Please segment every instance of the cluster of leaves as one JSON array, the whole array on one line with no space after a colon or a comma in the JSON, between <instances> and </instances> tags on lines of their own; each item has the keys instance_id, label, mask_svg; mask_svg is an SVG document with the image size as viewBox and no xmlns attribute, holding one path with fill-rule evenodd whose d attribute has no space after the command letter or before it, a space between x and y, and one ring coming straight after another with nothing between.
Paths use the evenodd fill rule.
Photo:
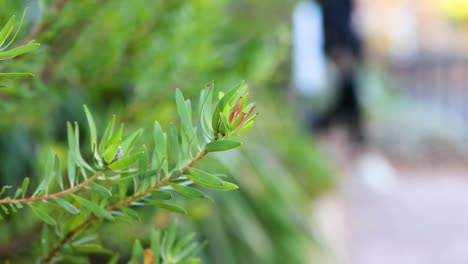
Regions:
<instances>
[{"instance_id":1,"label":"cluster of leaves","mask_svg":"<svg viewBox=\"0 0 468 264\"><path fill-rule=\"evenodd\" d=\"M10 47L16 38L20 30L24 20L25 12L22 17L19 25L14 32L15 22L15 16L12 16L0 31L0 60L5 60L14 58L23 54L28 53L34 50L41 45L33 40L25 44L20 45L14 48L10 48ZM0 79L7 79L28 77L33 76L31 73L18 72L12 73L0 73Z\"/></svg>"},{"instance_id":2,"label":"cluster of leaves","mask_svg":"<svg viewBox=\"0 0 468 264\"><path fill-rule=\"evenodd\" d=\"M212 174L193 167L196 163L209 153L229 150L240 146L237 136L248 130L254 122L253 104L246 104L247 86L242 82L214 99L214 86L212 82L202 91L199 102L200 128L193 126L191 101L185 99L181 91L177 89L175 95L181 128L180 132L175 125L171 124L166 134L156 121L153 130L154 146L150 152L144 143L139 149L137 143L144 130L137 130L124 138L124 124L116 128L114 115L99 141L97 129L93 116L85 105L84 108L88 122L90 137L91 161L86 161L82 154L78 124L67 123L68 152L66 170L62 169L61 162L57 155L51 152L46 163L43 178L31 196L26 196L29 192L29 179L25 178L22 185L10 196L0 199L0 206L5 214L15 212L26 204L36 216L47 224L54 227L55 239L50 236L50 230L45 228L43 242L43 262L69 259L70 255L76 254L76 240L91 242L82 235L94 237L93 230L88 228L90 223L100 220L120 221L132 221L139 218L135 207L151 205L179 213L186 213L185 209L175 204L166 202L172 198L172 191L188 198L207 198L206 194L190 185L195 184L217 190L235 190L238 186L223 179L222 175ZM85 247L89 253L94 247L97 252L103 252L102 248L79 244L81 248ZM178 257L166 263L196 263L173 261L186 258ZM164 243L173 246L167 240L174 235L171 230ZM163 259L174 255L160 253ZM9 186L4 186L0 195L4 193ZM184 242L176 248L184 248ZM223 118L227 114L229 118Z\"/></svg>"}]
</instances>

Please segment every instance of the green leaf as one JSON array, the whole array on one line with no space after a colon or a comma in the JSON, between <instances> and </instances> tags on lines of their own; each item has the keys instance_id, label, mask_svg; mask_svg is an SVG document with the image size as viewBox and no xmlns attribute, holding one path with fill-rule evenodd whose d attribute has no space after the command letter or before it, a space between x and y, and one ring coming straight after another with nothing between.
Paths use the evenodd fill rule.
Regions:
<instances>
[{"instance_id":1,"label":"green leaf","mask_svg":"<svg viewBox=\"0 0 468 264\"><path fill-rule=\"evenodd\" d=\"M16 73L0 73L0 79L18 79L30 77L34 77L34 74L30 73L22 72L18 72Z\"/></svg>"},{"instance_id":2,"label":"green leaf","mask_svg":"<svg viewBox=\"0 0 468 264\"><path fill-rule=\"evenodd\" d=\"M139 152L117 161L107 166L109 168L115 171L118 170L122 170L126 169L132 164L142 157L142 155L145 153L143 152Z\"/></svg>"},{"instance_id":3,"label":"green leaf","mask_svg":"<svg viewBox=\"0 0 468 264\"><path fill-rule=\"evenodd\" d=\"M70 184L72 188L75 184L76 174L75 153L75 146L74 133L71 125L68 121L67 124L67 132L68 148L67 167L68 177Z\"/></svg>"},{"instance_id":4,"label":"green leaf","mask_svg":"<svg viewBox=\"0 0 468 264\"><path fill-rule=\"evenodd\" d=\"M95 156L98 155L97 150L97 131L94 119L91 113L86 105L83 105L88 123L89 128L90 132L90 143L91 151L93 151L95 155ZM97 157L98 159L99 157L99 156Z\"/></svg>"},{"instance_id":5,"label":"green leaf","mask_svg":"<svg viewBox=\"0 0 468 264\"><path fill-rule=\"evenodd\" d=\"M169 183L170 186L179 193L189 198L206 198L206 195L201 191L195 188L194 188L187 186L181 185L174 183Z\"/></svg>"},{"instance_id":6,"label":"green leaf","mask_svg":"<svg viewBox=\"0 0 468 264\"><path fill-rule=\"evenodd\" d=\"M47 225L43 225L42 231L41 234L41 238L40 242L43 255L45 255L49 252L50 244L49 233L48 226Z\"/></svg>"},{"instance_id":7,"label":"green leaf","mask_svg":"<svg viewBox=\"0 0 468 264\"><path fill-rule=\"evenodd\" d=\"M15 16L13 15L3 27L1 31L0 32L0 47L3 46L3 45L9 36L11 32L13 29L13 24L15 20Z\"/></svg>"},{"instance_id":8,"label":"green leaf","mask_svg":"<svg viewBox=\"0 0 468 264\"><path fill-rule=\"evenodd\" d=\"M79 134L79 130L78 123L76 122L74 123L75 127L74 135L75 137L75 160L79 166L80 166L87 169L92 172L95 172L95 170L88 164L86 162L83 158L80 151Z\"/></svg>"},{"instance_id":9,"label":"green leaf","mask_svg":"<svg viewBox=\"0 0 468 264\"><path fill-rule=\"evenodd\" d=\"M60 161L57 155L55 155L54 162L54 166L55 166L54 170L55 176L60 187L63 191L64 188L62 174L60 163Z\"/></svg>"},{"instance_id":10,"label":"green leaf","mask_svg":"<svg viewBox=\"0 0 468 264\"><path fill-rule=\"evenodd\" d=\"M154 157L152 161L152 168L154 169L158 169L161 167L163 171L167 174L168 170L167 153L166 139L161 127L158 122L155 122L154 127L154 136L153 134L155 147L154 153Z\"/></svg>"},{"instance_id":11,"label":"green leaf","mask_svg":"<svg viewBox=\"0 0 468 264\"><path fill-rule=\"evenodd\" d=\"M161 190L156 190L151 193L153 197L154 197L158 199L166 200L170 200L172 198L172 194L169 192Z\"/></svg>"},{"instance_id":12,"label":"green leaf","mask_svg":"<svg viewBox=\"0 0 468 264\"><path fill-rule=\"evenodd\" d=\"M170 175L171 179L176 179L181 176L182 173L181 172L179 169L173 169L175 170L171 171Z\"/></svg>"},{"instance_id":13,"label":"green leaf","mask_svg":"<svg viewBox=\"0 0 468 264\"><path fill-rule=\"evenodd\" d=\"M24 177L24 181L23 179L21 190L22 188L22 198L24 198L28 188L30 180L27 176L25 179Z\"/></svg>"},{"instance_id":14,"label":"green leaf","mask_svg":"<svg viewBox=\"0 0 468 264\"><path fill-rule=\"evenodd\" d=\"M164 252L171 252L175 241L176 237L177 226L175 222L172 222L169 226L165 233L165 235L163 244L163 248Z\"/></svg>"},{"instance_id":15,"label":"green leaf","mask_svg":"<svg viewBox=\"0 0 468 264\"><path fill-rule=\"evenodd\" d=\"M46 223L50 225L56 225L56 221L50 216L41 208L35 206L29 205L32 210L33 213L39 218Z\"/></svg>"},{"instance_id":16,"label":"green leaf","mask_svg":"<svg viewBox=\"0 0 468 264\"><path fill-rule=\"evenodd\" d=\"M112 196L112 192L110 190L103 186L94 182L91 182L89 185L92 189L98 193L101 197L110 197Z\"/></svg>"},{"instance_id":17,"label":"green leaf","mask_svg":"<svg viewBox=\"0 0 468 264\"><path fill-rule=\"evenodd\" d=\"M51 179L53 175L52 172L53 167L54 169L54 155L53 151L50 151L46 162L44 172L44 176L36 190L33 194L33 196L35 196L43 191L47 194L48 193L48 189Z\"/></svg>"},{"instance_id":18,"label":"green leaf","mask_svg":"<svg viewBox=\"0 0 468 264\"><path fill-rule=\"evenodd\" d=\"M239 147L241 144L241 142L232 140L217 140L219 141L214 141L207 144L206 143L205 149L206 151L211 152L216 152L230 150Z\"/></svg>"},{"instance_id":19,"label":"green leaf","mask_svg":"<svg viewBox=\"0 0 468 264\"><path fill-rule=\"evenodd\" d=\"M12 58L26 53L30 52L35 49L39 47L41 45L38 43L33 42L25 45L14 48L6 51L0 52L0 60L4 60Z\"/></svg>"},{"instance_id":20,"label":"green leaf","mask_svg":"<svg viewBox=\"0 0 468 264\"><path fill-rule=\"evenodd\" d=\"M23 188L18 188L15 193L14 198L14 199L18 198L21 194L23 190L21 189Z\"/></svg>"},{"instance_id":21,"label":"green leaf","mask_svg":"<svg viewBox=\"0 0 468 264\"><path fill-rule=\"evenodd\" d=\"M116 116L114 114L111 120L108 124L106 128L104 133L103 138L102 138L98 148L100 154L104 154L103 153L107 148L109 146L109 142L112 137L114 129Z\"/></svg>"},{"instance_id":22,"label":"green leaf","mask_svg":"<svg viewBox=\"0 0 468 264\"><path fill-rule=\"evenodd\" d=\"M240 189L238 188L240 187L235 184L225 181L223 181L223 187L217 188L214 189L229 191L232 190Z\"/></svg>"},{"instance_id":23,"label":"green leaf","mask_svg":"<svg viewBox=\"0 0 468 264\"><path fill-rule=\"evenodd\" d=\"M176 205L164 203L149 199L145 199L145 201L157 207L161 208L174 212L183 214L187 214L187 211L184 209Z\"/></svg>"},{"instance_id":24,"label":"green leaf","mask_svg":"<svg viewBox=\"0 0 468 264\"><path fill-rule=\"evenodd\" d=\"M183 131L184 131L189 139L193 139L194 135L191 119L184 97L180 89L178 89L177 87L175 96L176 98L176 104L179 115L180 118Z\"/></svg>"},{"instance_id":25,"label":"green leaf","mask_svg":"<svg viewBox=\"0 0 468 264\"><path fill-rule=\"evenodd\" d=\"M176 262L179 264L199 264L201 261L201 259L197 258L189 258L191 259L187 259L182 261Z\"/></svg>"},{"instance_id":26,"label":"green leaf","mask_svg":"<svg viewBox=\"0 0 468 264\"><path fill-rule=\"evenodd\" d=\"M137 141L141 136L143 132L143 129L138 129L138 130L134 132L123 140L121 144L123 151L124 149L126 153L131 153L135 144Z\"/></svg>"},{"instance_id":27,"label":"green leaf","mask_svg":"<svg viewBox=\"0 0 468 264\"><path fill-rule=\"evenodd\" d=\"M9 210L7 206L0 204L0 207L5 214L8 215L9 215Z\"/></svg>"},{"instance_id":28,"label":"green leaf","mask_svg":"<svg viewBox=\"0 0 468 264\"><path fill-rule=\"evenodd\" d=\"M212 188L220 188L224 187L224 185L223 181L214 175L208 173L194 168L190 168L189 171L190 175L187 176L189 179L198 184L204 186Z\"/></svg>"},{"instance_id":29,"label":"green leaf","mask_svg":"<svg viewBox=\"0 0 468 264\"><path fill-rule=\"evenodd\" d=\"M132 251L132 254L130 263L139 263L139 259L143 256L143 248L139 240L135 240Z\"/></svg>"},{"instance_id":30,"label":"green leaf","mask_svg":"<svg viewBox=\"0 0 468 264\"><path fill-rule=\"evenodd\" d=\"M212 105L213 89L214 83L210 82L205 90L202 91L199 104L200 104L200 123L205 140L211 140L213 131L210 124L211 123L211 119L212 111L211 113Z\"/></svg>"},{"instance_id":31,"label":"green leaf","mask_svg":"<svg viewBox=\"0 0 468 264\"><path fill-rule=\"evenodd\" d=\"M111 251L104 248L101 245L97 244L84 244L82 245L77 245L73 246L73 249L78 252L81 253L89 254L91 253L95 253L112 254L112 252Z\"/></svg>"},{"instance_id":32,"label":"green leaf","mask_svg":"<svg viewBox=\"0 0 468 264\"><path fill-rule=\"evenodd\" d=\"M178 138L177 129L175 125L171 123L169 129L169 152L169 160L175 162L173 163L178 164L179 160L179 142Z\"/></svg>"},{"instance_id":33,"label":"green leaf","mask_svg":"<svg viewBox=\"0 0 468 264\"><path fill-rule=\"evenodd\" d=\"M21 28L24 21L25 15L26 17L27 7L23 13L22 17L15 33L8 43L5 45L3 45L3 42L1 46L0 51L4 50L10 46L16 38Z\"/></svg>"},{"instance_id":34,"label":"green leaf","mask_svg":"<svg viewBox=\"0 0 468 264\"><path fill-rule=\"evenodd\" d=\"M132 175L130 176L123 177L112 179L109 180L114 184L127 184L133 180L134 176Z\"/></svg>"},{"instance_id":35,"label":"green leaf","mask_svg":"<svg viewBox=\"0 0 468 264\"><path fill-rule=\"evenodd\" d=\"M110 212L105 209L100 207L96 204L90 201L80 197L76 195L72 195L79 203L91 211L97 216L103 218L113 221L114 219Z\"/></svg>"},{"instance_id":36,"label":"green leaf","mask_svg":"<svg viewBox=\"0 0 468 264\"><path fill-rule=\"evenodd\" d=\"M160 231L152 230L151 231L150 237L151 249L153 253L154 259L159 260L160 256L160 241L161 235Z\"/></svg>"},{"instance_id":37,"label":"green leaf","mask_svg":"<svg viewBox=\"0 0 468 264\"><path fill-rule=\"evenodd\" d=\"M5 189L9 189L13 187L11 186L3 186L0 190L0 195L1 195L7 190Z\"/></svg>"},{"instance_id":38,"label":"green leaf","mask_svg":"<svg viewBox=\"0 0 468 264\"><path fill-rule=\"evenodd\" d=\"M106 263L109 264L118 264L119 262L118 263L120 256L120 255L121 254L117 253Z\"/></svg>"},{"instance_id":39,"label":"green leaf","mask_svg":"<svg viewBox=\"0 0 468 264\"><path fill-rule=\"evenodd\" d=\"M176 255L177 255L179 251L185 247L191 242L193 242L193 240L195 237L195 233L192 233L179 240L177 242L173 248L173 254Z\"/></svg>"},{"instance_id":40,"label":"green leaf","mask_svg":"<svg viewBox=\"0 0 468 264\"><path fill-rule=\"evenodd\" d=\"M226 92L224 96L220 99L213 112L212 123L212 127L214 131L214 134L217 135L219 127L220 119L220 114L224 109L227 104L234 98L240 96L240 94L245 93L246 87L243 81L236 85Z\"/></svg>"},{"instance_id":41,"label":"green leaf","mask_svg":"<svg viewBox=\"0 0 468 264\"><path fill-rule=\"evenodd\" d=\"M104 152L103 156L105 161L109 164L110 163L113 161L116 153L121 141L123 133L124 125L122 124L119 129L112 137L109 141L109 145ZM124 152L127 150L123 150Z\"/></svg>"},{"instance_id":42,"label":"green leaf","mask_svg":"<svg viewBox=\"0 0 468 264\"><path fill-rule=\"evenodd\" d=\"M57 203L58 204L70 213L75 215L79 213L79 210L73 205L67 201L61 198L57 197L54 198L54 199Z\"/></svg>"},{"instance_id":43,"label":"green leaf","mask_svg":"<svg viewBox=\"0 0 468 264\"><path fill-rule=\"evenodd\" d=\"M121 211L127 215L138 221L141 221L139 213L134 210L133 210L129 208L122 208Z\"/></svg>"}]
</instances>

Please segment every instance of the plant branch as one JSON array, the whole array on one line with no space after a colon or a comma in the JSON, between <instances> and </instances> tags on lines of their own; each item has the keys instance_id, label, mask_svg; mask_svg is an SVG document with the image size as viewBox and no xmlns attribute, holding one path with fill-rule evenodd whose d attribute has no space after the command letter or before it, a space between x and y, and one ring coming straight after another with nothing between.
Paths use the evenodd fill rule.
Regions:
<instances>
[{"instance_id":1,"label":"plant branch","mask_svg":"<svg viewBox=\"0 0 468 264\"><path fill-rule=\"evenodd\" d=\"M100 174L101 176L101 172L98 172L86 180L75 186L68 189L63 190L59 192L40 196L32 197L17 199L12 199L8 198L0 200L0 204L15 204L19 203L21 204L28 203L36 201L47 200L57 197L72 193L80 189L81 188L86 186L97 179Z\"/></svg>"},{"instance_id":2,"label":"plant branch","mask_svg":"<svg viewBox=\"0 0 468 264\"><path fill-rule=\"evenodd\" d=\"M171 181L171 177L166 175L162 180L143 191L132 196L125 200L123 200L107 207L106 206L106 210L110 212L128 206L132 203L146 196L152 192L157 190ZM49 263L59 250L64 245L73 238L73 236L79 232L93 222L93 221L98 219L96 215L93 214L84 221L66 234L54 248L52 248L48 255L42 259L41 263ZM192 160L186 165L180 169L182 173L186 172L190 168L192 167L205 156L209 153L205 150L203 150Z\"/></svg>"}]
</instances>

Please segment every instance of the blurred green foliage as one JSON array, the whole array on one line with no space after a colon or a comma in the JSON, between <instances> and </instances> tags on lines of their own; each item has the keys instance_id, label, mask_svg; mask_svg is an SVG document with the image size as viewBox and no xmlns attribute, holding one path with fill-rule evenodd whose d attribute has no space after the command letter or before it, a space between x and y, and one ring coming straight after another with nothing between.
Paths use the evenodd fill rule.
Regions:
<instances>
[{"instance_id":1,"label":"blurred green foliage","mask_svg":"<svg viewBox=\"0 0 468 264\"><path fill-rule=\"evenodd\" d=\"M189 214L196 224L185 223L186 230L195 228L210 242L204 249L204 263L307 263L306 252L313 244L313 237L308 231L306 210L311 198L333 185L332 171L309 137L301 132L292 112L293 107L288 99L289 53L290 43L289 20L294 0L197 0L95 1L25 0L21 1L0 1L0 23L4 23L13 14L19 15L29 5L26 23L18 39L28 39L36 30L41 47L29 55L0 66L5 71L27 71L37 74L33 80L16 83L17 89L26 92L19 98L10 98L0 115L0 185L18 185L27 176L34 178L44 162L47 151L51 146L57 153L65 155L66 130L64 125L67 120L77 120L84 125L86 121L80 107L84 102L93 110L98 128L102 131L105 121L114 113L118 113L129 128L146 126L158 119L164 127L177 118L172 96L176 87L183 88L186 96L193 99L207 82L214 79L218 87L230 87L242 79L249 81L253 96L258 102L259 122L248 140L256 145L243 148L242 153L219 157L207 163L211 167L223 168L238 181L242 191L214 198L217 203L203 202L190 204ZM144 240L151 227L143 223L159 226L164 225L167 216L160 212L148 212L141 226L135 225L109 224L103 232L103 244L130 255L130 246L136 235ZM33 222L20 227L12 218L7 226L0 226L0 241L8 241L14 234L34 226ZM116 227L123 232L117 241L109 236ZM245 155L249 160L239 162ZM240 168L239 163L250 164Z\"/></svg>"}]
</instances>

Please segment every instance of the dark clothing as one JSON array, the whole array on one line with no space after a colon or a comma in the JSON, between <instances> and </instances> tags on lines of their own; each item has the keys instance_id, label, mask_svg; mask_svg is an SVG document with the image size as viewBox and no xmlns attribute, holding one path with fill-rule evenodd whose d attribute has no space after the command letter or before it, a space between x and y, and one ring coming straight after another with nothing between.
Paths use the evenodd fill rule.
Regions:
<instances>
[{"instance_id":1,"label":"dark clothing","mask_svg":"<svg viewBox=\"0 0 468 264\"><path fill-rule=\"evenodd\" d=\"M355 66L361 58L361 47L360 42L352 27L352 23L351 18L354 6L352 0L322 0L325 41L325 51L327 55L334 63L339 73L337 86L337 94L336 99L330 110L317 120L313 120L312 124L314 128L326 128L332 123L337 122L344 123L348 128L353 140L361 143L364 139L362 124L362 114L358 99L358 94L355 73Z\"/></svg>"},{"instance_id":2,"label":"dark clothing","mask_svg":"<svg viewBox=\"0 0 468 264\"><path fill-rule=\"evenodd\" d=\"M354 9L354 4L352 0L325 0L322 2L323 14L323 20L325 39L325 51L330 56L334 49L340 48L347 49L352 52L355 57L360 57L361 51L361 47L360 42L355 33L352 27L352 13Z\"/></svg>"}]
</instances>

